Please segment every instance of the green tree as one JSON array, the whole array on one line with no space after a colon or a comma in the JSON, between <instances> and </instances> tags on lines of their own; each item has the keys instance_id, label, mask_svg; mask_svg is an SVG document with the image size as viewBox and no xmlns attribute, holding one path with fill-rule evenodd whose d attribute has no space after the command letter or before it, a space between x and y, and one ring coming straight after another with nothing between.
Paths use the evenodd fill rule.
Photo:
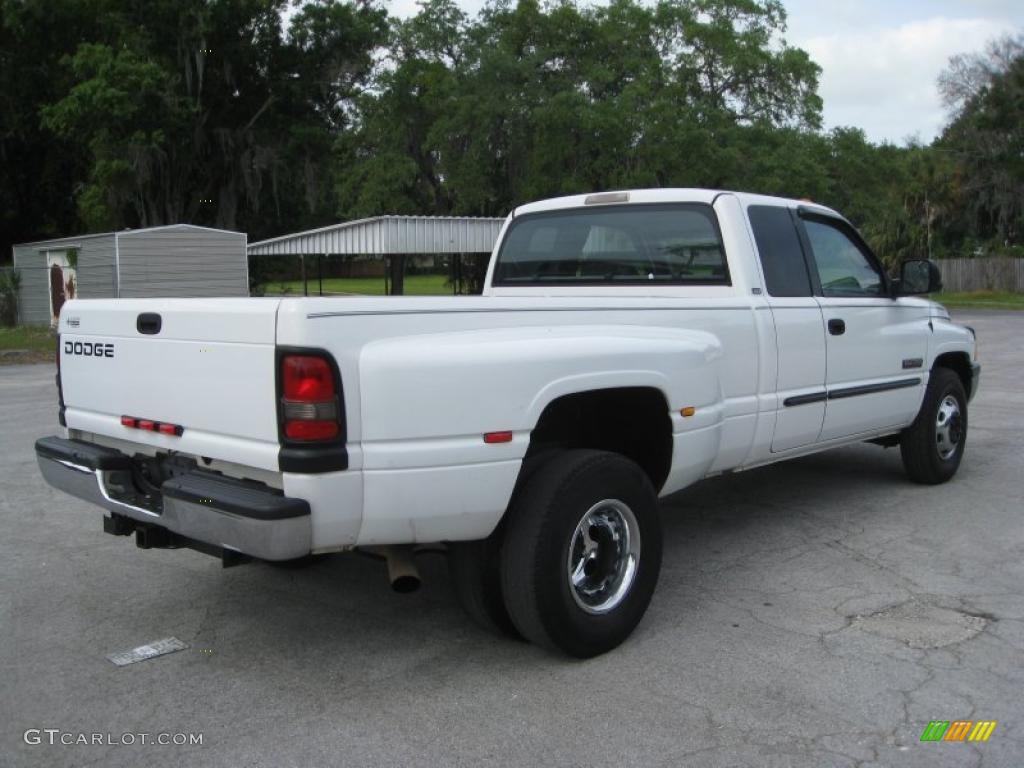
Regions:
<instances>
[{"instance_id":1,"label":"green tree","mask_svg":"<svg viewBox=\"0 0 1024 768\"><path fill-rule=\"evenodd\" d=\"M324 160L330 153L335 134L346 129L352 99L370 76L373 50L383 38L386 13L370 5L328 1L304 4L293 16L287 36L280 26L285 0L169 0L131 7L113 3L105 7L106 37L81 44L66 60L74 83L65 95L41 111L43 125L63 140L73 140L88 149L89 174L77 197L81 214L88 227L144 226L183 221L245 229L257 237L274 225L289 228L330 215L332 190Z\"/></svg>"},{"instance_id":2,"label":"green tree","mask_svg":"<svg viewBox=\"0 0 1024 768\"><path fill-rule=\"evenodd\" d=\"M991 239L1001 246L1019 244L1024 233L1024 34L991 42L984 54L955 57L940 80L940 86L954 117L937 143L938 148L952 153L957 160L962 178L962 196L970 215L966 228L969 233L981 239Z\"/></svg>"},{"instance_id":3,"label":"green tree","mask_svg":"<svg viewBox=\"0 0 1024 768\"><path fill-rule=\"evenodd\" d=\"M88 158L86 149L74 139L58 139L39 128L39 108L63 95L70 84L70 74L59 66L59 60L82 40L98 33L95 2L91 0L52 0L48 2L19 2L15 0L0 0L0 265L10 258L11 244L75 231L78 227L75 185L86 173Z\"/></svg>"},{"instance_id":4,"label":"green tree","mask_svg":"<svg viewBox=\"0 0 1024 768\"><path fill-rule=\"evenodd\" d=\"M590 9L565 1L542 7L534 0L492 3L470 20L449 0L428 0L415 17L394 25L389 59L378 80L378 89L359 100L360 131L338 145L350 167L338 184L342 214L366 215L391 209L443 213L500 214L524 200L596 189L633 186L712 185L740 177L752 137L784 129L796 136L819 126L821 102L816 93L818 69L805 53L777 42L786 22L781 4L772 0L691 0L646 6L634 0L615 0L609 5Z\"/></svg>"}]
</instances>

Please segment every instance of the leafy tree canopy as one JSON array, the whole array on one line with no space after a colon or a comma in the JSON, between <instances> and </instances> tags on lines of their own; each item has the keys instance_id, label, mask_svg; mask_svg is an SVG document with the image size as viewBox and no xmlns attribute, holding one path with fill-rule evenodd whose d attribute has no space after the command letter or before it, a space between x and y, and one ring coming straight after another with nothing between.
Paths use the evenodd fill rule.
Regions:
<instances>
[{"instance_id":1,"label":"leafy tree canopy","mask_svg":"<svg viewBox=\"0 0 1024 768\"><path fill-rule=\"evenodd\" d=\"M886 260L1019 246L1024 212L1024 37L995 41L986 51L954 57L939 83L951 113L949 125L933 145L873 145L856 126L822 132L817 66L805 52L786 43L786 14L780 0L614 0L594 7L567 0L493 0L473 18L451 0L424 0L408 20L392 19L376 0L30 0L0 1L0 245L73 232L185 222L245 230L255 239L358 216L391 213L500 215L526 200L584 191L645 186L721 187L809 198L837 207L854 221Z\"/></svg>"}]
</instances>

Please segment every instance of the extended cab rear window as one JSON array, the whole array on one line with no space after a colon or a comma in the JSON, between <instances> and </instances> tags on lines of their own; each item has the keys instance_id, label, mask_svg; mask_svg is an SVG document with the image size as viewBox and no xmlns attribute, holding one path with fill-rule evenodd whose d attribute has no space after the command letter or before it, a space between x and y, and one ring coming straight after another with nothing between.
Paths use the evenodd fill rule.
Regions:
<instances>
[{"instance_id":1,"label":"extended cab rear window","mask_svg":"<svg viewBox=\"0 0 1024 768\"><path fill-rule=\"evenodd\" d=\"M625 206L608 206L524 215L513 220L507 231L498 255L492 284L500 286L534 285L691 284L730 285L722 238L712 207L702 204L634 204Z\"/></svg>"},{"instance_id":2,"label":"extended cab rear window","mask_svg":"<svg viewBox=\"0 0 1024 768\"><path fill-rule=\"evenodd\" d=\"M781 206L756 205L748 207L748 214L757 246L769 295L776 297L808 297L813 295L810 277L796 227L789 209Z\"/></svg>"}]
</instances>

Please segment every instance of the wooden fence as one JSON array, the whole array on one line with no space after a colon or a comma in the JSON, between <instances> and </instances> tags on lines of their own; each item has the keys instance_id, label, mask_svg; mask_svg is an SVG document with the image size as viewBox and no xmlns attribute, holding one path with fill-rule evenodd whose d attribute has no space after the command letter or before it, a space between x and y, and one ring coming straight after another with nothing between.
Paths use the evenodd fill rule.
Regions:
<instances>
[{"instance_id":1,"label":"wooden fence","mask_svg":"<svg viewBox=\"0 0 1024 768\"><path fill-rule=\"evenodd\" d=\"M1024 258L994 257L990 258L958 258L937 260L943 279L943 290L952 292L984 290L1001 291L1024 292Z\"/></svg>"}]
</instances>

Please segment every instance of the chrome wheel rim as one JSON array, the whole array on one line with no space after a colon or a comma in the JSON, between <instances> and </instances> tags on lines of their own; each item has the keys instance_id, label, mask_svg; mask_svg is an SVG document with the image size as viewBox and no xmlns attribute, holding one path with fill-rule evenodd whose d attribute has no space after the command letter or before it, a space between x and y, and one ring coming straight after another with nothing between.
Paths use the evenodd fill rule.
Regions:
<instances>
[{"instance_id":1,"label":"chrome wheel rim","mask_svg":"<svg viewBox=\"0 0 1024 768\"><path fill-rule=\"evenodd\" d=\"M587 613L596 614L607 613L619 605L627 595L635 579L640 554L641 540L638 522L630 507L618 499L605 499L593 505L582 517L577 525L570 544L567 560L567 574L569 590L578 606Z\"/></svg>"},{"instance_id":2,"label":"chrome wheel rim","mask_svg":"<svg viewBox=\"0 0 1024 768\"><path fill-rule=\"evenodd\" d=\"M948 460L956 451L963 437L963 420L959 403L953 395L947 395L940 404L936 416L936 445L938 453L941 459Z\"/></svg>"}]
</instances>

